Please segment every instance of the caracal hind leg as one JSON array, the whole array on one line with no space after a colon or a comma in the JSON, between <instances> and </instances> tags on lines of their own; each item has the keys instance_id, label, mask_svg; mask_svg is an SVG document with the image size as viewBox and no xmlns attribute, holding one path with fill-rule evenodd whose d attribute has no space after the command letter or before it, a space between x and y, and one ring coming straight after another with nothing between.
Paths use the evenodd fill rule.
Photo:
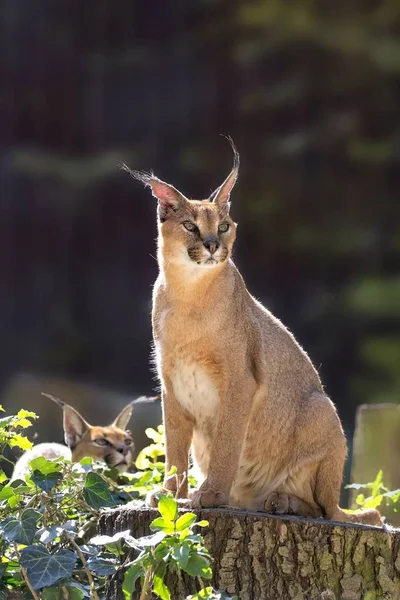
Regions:
<instances>
[{"instance_id":1,"label":"caracal hind leg","mask_svg":"<svg viewBox=\"0 0 400 600\"><path fill-rule=\"evenodd\" d=\"M317 518L322 516L322 511L318 506L309 504L309 503L291 494L287 494L286 492L277 491L270 493L266 499L265 498L263 509L268 512L276 514L287 514L305 517L312 517Z\"/></svg>"},{"instance_id":2,"label":"caracal hind leg","mask_svg":"<svg viewBox=\"0 0 400 600\"><path fill-rule=\"evenodd\" d=\"M353 514L347 513L339 507L340 490L342 481L342 475L344 459L339 460L340 455L332 453L321 462L318 468L316 482L315 496L316 500L320 505L326 519L342 522L354 522L382 526L380 513L375 509L371 509L363 510Z\"/></svg>"}]
</instances>

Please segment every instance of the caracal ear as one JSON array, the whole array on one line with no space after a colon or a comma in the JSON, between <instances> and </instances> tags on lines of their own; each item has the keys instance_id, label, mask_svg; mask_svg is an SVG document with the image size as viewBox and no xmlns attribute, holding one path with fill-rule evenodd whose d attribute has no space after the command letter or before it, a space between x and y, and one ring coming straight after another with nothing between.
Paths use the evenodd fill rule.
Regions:
<instances>
[{"instance_id":1,"label":"caracal ear","mask_svg":"<svg viewBox=\"0 0 400 600\"><path fill-rule=\"evenodd\" d=\"M42 393L42 395L47 397L59 405L63 410L63 425L65 442L71 450L75 448L78 443L90 426L76 410L58 398L46 393Z\"/></svg>"},{"instance_id":2,"label":"caracal ear","mask_svg":"<svg viewBox=\"0 0 400 600\"><path fill-rule=\"evenodd\" d=\"M234 155L234 161L232 170L221 186L214 191L209 197L209 201L214 202L222 212L226 213L229 212L230 207L230 203L229 201L231 192L236 182L238 176L240 160L239 154L232 139L229 137L227 138L231 145Z\"/></svg>"},{"instance_id":3,"label":"caracal ear","mask_svg":"<svg viewBox=\"0 0 400 600\"><path fill-rule=\"evenodd\" d=\"M135 171L128 168L124 163L121 167L130 174L134 178L140 181L145 185L151 188L153 196L158 199L160 212L160 218L163 220L167 218L171 213L175 212L187 202L189 202L187 198L173 186L159 179L151 173L148 173L140 171Z\"/></svg>"},{"instance_id":4,"label":"caracal ear","mask_svg":"<svg viewBox=\"0 0 400 600\"><path fill-rule=\"evenodd\" d=\"M85 433L85 432L89 430L90 426L77 411L65 403L63 411L63 418L64 438L67 445L70 449L75 448L77 444L81 439Z\"/></svg>"},{"instance_id":5,"label":"caracal ear","mask_svg":"<svg viewBox=\"0 0 400 600\"><path fill-rule=\"evenodd\" d=\"M159 396L151 397L141 396L128 404L123 408L114 421L111 425L121 429L126 430L132 415L134 406L135 404L144 403L152 403L159 398Z\"/></svg>"}]
</instances>

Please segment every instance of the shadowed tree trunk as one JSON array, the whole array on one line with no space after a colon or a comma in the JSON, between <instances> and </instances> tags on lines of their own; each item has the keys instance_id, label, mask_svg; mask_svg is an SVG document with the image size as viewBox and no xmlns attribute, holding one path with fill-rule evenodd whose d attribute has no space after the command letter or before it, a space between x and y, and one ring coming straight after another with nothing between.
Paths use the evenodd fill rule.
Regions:
<instances>
[{"instance_id":1,"label":"shadowed tree trunk","mask_svg":"<svg viewBox=\"0 0 400 600\"><path fill-rule=\"evenodd\" d=\"M209 527L203 530L206 544L214 559L212 585L217 589L236 595L242 600L359 600L400 599L400 531L357 525L339 524L321 520L303 519L287 516L283 517L235 510L207 509L198 511L199 519L209 520ZM101 534L111 534L129 529L136 538L150 533L149 525L158 513L154 510L142 508L137 509L120 509L103 513L100 519L99 528ZM199 582L183 574L180 579L173 575L168 582L173 600L180 600L199 589ZM110 584L107 597L112 600L123 598L121 590L121 579L114 579Z\"/></svg>"}]
</instances>

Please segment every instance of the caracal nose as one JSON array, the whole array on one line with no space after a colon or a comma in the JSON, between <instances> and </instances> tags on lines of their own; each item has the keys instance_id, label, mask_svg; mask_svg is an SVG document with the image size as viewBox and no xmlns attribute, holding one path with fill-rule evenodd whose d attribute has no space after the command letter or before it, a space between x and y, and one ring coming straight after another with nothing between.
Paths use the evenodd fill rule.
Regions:
<instances>
[{"instance_id":1,"label":"caracal nose","mask_svg":"<svg viewBox=\"0 0 400 600\"><path fill-rule=\"evenodd\" d=\"M128 451L128 447L124 445L122 445L118 447L118 452L122 453L125 457L127 455Z\"/></svg>"},{"instance_id":2,"label":"caracal nose","mask_svg":"<svg viewBox=\"0 0 400 600\"><path fill-rule=\"evenodd\" d=\"M220 244L219 245L219 241L216 238L212 237L205 239L203 243L205 247L210 253L210 254L214 254L218 249Z\"/></svg>"}]
</instances>

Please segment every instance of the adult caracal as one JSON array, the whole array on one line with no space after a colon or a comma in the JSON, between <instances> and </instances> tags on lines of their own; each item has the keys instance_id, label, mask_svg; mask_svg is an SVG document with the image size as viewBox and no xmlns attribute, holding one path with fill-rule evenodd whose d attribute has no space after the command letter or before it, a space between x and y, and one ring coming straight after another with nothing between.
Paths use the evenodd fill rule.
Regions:
<instances>
[{"instance_id":1,"label":"adult caracal","mask_svg":"<svg viewBox=\"0 0 400 600\"><path fill-rule=\"evenodd\" d=\"M66 446L58 443L41 443L34 446L20 457L15 465L11 480L23 479L25 474L29 474L29 464L33 459L43 456L50 460L62 457L76 463L85 457L90 457L98 461L105 462L108 467L114 467L120 472L126 471L131 464L133 459L134 445L131 432L126 430L132 414L135 403L152 402L157 398L143 396L131 402L125 406L109 426L92 426L86 422L77 410L59 399L47 394L42 394L58 404L63 409L63 427Z\"/></svg>"},{"instance_id":2,"label":"adult caracal","mask_svg":"<svg viewBox=\"0 0 400 600\"><path fill-rule=\"evenodd\" d=\"M226 180L205 201L190 200L175 188L151 174L128 170L132 176L151 188L153 194L158 200L158 254L159 274L154 288L152 316L156 363L162 386L163 416L166 438L166 471L175 466L178 473L165 477L164 488L184 498L188 495L187 477L189 449L204 478L200 487L191 493L190 504L195 507L214 507L223 505L347 521L381 524L379 512L373 509L347 515L338 505L344 464L347 452L345 436L334 405L324 392L317 372L307 355L284 325L250 295L240 274L231 259L237 227L230 216L230 194L238 176L239 156L233 144L234 166Z\"/></svg>"}]
</instances>

